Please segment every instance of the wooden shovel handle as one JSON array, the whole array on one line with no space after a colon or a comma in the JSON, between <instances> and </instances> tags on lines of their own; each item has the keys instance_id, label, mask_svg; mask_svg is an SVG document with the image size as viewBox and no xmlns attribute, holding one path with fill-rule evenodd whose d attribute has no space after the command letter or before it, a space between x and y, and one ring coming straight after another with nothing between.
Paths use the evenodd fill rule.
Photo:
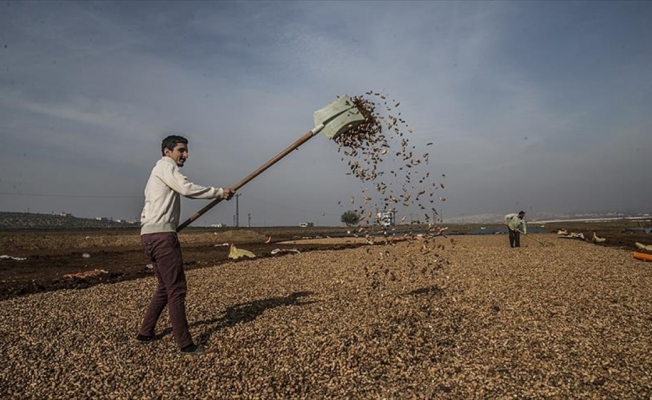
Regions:
<instances>
[{"instance_id":1,"label":"wooden shovel handle","mask_svg":"<svg viewBox=\"0 0 652 400\"><path fill-rule=\"evenodd\" d=\"M280 153L244 178L231 188L236 191L259 175L294 150L310 139L316 134L312 131L310 131ZM193 214L190 218L181 224L176 228L176 232L179 232L223 200L224 199L219 198L214 200L197 212Z\"/></svg>"}]
</instances>

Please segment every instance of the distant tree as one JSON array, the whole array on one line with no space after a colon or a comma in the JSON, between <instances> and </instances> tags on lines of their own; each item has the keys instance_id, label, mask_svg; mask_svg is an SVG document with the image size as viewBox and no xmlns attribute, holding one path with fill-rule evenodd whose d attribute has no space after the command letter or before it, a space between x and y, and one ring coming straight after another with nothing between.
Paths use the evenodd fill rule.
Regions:
<instances>
[{"instance_id":1,"label":"distant tree","mask_svg":"<svg viewBox=\"0 0 652 400\"><path fill-rule=\"evenodd\" d=\"M350 211L347 211L341 215L341 222L345 223L347 226L351 226L356 225L360 222L360 216L354 211L348 210Z\"/></svg>"}]
</instances>

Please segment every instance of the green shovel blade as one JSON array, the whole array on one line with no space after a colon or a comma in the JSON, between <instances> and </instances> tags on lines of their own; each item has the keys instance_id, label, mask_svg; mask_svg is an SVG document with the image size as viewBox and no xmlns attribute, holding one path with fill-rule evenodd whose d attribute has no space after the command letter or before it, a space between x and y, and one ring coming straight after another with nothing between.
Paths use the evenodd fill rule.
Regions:
<instances>
[{"instance_id":1,"label":"green shovel blade","mask_svg":"<svg viewBox=\"0 0 652 400\"><path fill-rule=\"evenodd\" d=\"M319 127L323 124L321 131L328 139L333 139L355 126L363 122L365 119L353 102L347 94L341 96L335 101L323 108L314 112L315 127Z\"/></svg>"}]
</instances>

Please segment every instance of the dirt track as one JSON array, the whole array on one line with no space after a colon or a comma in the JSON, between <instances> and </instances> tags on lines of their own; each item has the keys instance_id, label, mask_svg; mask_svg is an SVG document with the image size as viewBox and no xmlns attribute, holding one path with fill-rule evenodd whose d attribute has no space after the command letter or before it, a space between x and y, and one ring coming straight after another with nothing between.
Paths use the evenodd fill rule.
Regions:
<instances>
[{"instance_id":1,"label":"dirt track","mask_svg":"<svg viewBox=\"0 0 652 400\"><path fill-rule=\"evenodd\" d=\"M62 289L81 289L104 283L111 283L151 276L154 272L147 266L149 262L142 251L137 232L120 232L108 234L101 231L86 232L30 232L4 236L2 254L26 260L5 259L0 261L0 300L27 294ZM271 255L274 249L296 249L302 252L307 251L348 248L358 246L360 242L353 238L340 239L326 243L293 241L283 243L284 239L292 239L293 235L280 236L266 244L266 236L249 231L216 233L208 232L180 234L183 252L185 269L189 270L217 265L228 261L229 247L224 243L232 243L252 252L259 258L280 257L286 254Z\"/></svg>"},{"instance_id":2,"label":"dirt track","mask_svg":"<svg viewBox=\"0 0 652 400\"><path fill-rule=\"evenodd\" d=\"M27 294L69 288L86 288L98 284L125 281L154 275L147 267L148 261L142 252L137 231L108 231L102 230L58 231L44 230L0 233L0 254L26 259L21 261L8 259L0 260L0 300ZM247 230L213 232L188 230L180 234L186 270L216 265L228 261L228 247L220 245L227 243L233 243L253 252L258 258L271 257L274 249L296 249L302 252L318 250L335 250L366 245L366 239L351 235L329 238L328 234L341 235L347 232L346 228L317 228L311 231L299 229ZM608 240L601 246L615 247L634 250L636 241L652 243L652 236L639 232L624 232L622 226L577 224L573 226L565 226L575 232L581 232L589 239L594 231ZM523 237L523 244L538 246L535 242ZM549 226L552 232L557 226Z\"/></svg>"}]
</instances>

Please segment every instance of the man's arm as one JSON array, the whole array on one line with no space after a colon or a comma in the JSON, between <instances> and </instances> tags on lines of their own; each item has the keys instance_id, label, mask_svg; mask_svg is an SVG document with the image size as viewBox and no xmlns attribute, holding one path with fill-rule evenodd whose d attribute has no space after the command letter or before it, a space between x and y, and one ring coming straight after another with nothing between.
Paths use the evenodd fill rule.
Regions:
<instances>
[{"instance_id":1,"label":"man's arm","mask_svg":"<svg viewBox=\"0 0 652 400\"><path fill-rule=\"evenodd\" d=\"M180 172L178 167L170 165L160 169L158 176L169 187L176 192L187 198L200 199L211 199L223 197L223 188L207 187L190 182L188 178Z\"/></svg>"}]
</instances>

